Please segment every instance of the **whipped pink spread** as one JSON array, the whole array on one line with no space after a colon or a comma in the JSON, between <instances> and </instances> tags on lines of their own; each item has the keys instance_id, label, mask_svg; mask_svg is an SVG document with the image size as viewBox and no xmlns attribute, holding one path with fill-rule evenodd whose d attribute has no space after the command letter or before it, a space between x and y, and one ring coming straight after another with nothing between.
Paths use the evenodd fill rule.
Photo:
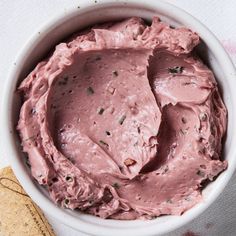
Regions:
<instances>
[{"instance_id":1,"label":"whipped pink spread","mask_svg":"<svg viewBox=\"0 0 236 236\"><path fill-rule=\"evenodd\" d=\"M226 130L227 112L222 100L213 74L192 51L195 46L199 44L199 35L186 28L175 29L160 21L158 17L154 17L151 26L146 25L142 19L134 17L120 22L103 24L79 33L68 42L57 45L51 56L39 63L21 84L19 90L24 94L24 102L21 109L18 128L22 142L23 149L28 155L33 177L49 191L50 196L57 205L72 209L77 209L103 218L124 219L150 218L168 214L179 215L202 200L201 191L204 184L210 181L227 167L227 162L220 160L222 145L222 138Z\"/></svg>"}]
</instances>

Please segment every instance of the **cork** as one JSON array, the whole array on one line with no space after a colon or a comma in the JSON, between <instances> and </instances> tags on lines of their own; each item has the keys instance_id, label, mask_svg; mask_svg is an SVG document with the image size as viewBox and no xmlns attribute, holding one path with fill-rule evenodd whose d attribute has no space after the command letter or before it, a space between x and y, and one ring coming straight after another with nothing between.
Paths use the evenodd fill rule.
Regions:
<instances>
[{"instance_id":1,"label":"cork","mask_svg":"<svg viewBox=\"0 0 236 236\"><path fill-rule=\"evenodd\" d=\"M54 232L40 209L31 199L26 193L16 178L11 168L9 167L0 170L0 236L55 236Z\"/></svg>"}]
</instances>

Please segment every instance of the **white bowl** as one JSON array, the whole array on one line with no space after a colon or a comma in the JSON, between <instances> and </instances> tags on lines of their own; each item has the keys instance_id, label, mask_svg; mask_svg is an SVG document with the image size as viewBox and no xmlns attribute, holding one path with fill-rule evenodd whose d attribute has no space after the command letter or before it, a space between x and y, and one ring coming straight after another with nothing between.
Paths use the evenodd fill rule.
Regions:
<instances>
[{"instance_id":1,"label":"white bowl","mask_svg":"<svg viewBox=\"0 0 236 236\"><path fill-rule=\"evenodd\" d=\"M222 46L211 32L196 19L184 11L169 4L159 1L114 1L100 0L99 3L84 1L80 4L80 8L73 8L53 19L35 33L27 43L16 60L16 64L12 69L5 86L2 110L1 135L5 138L4 149L16 175L22 185L26 191L32 198L43 210L63 223L68 225L80 231L95 235L108 235L119 236L123 234L139 236L140 235L158 235L169 232L189 222L201 213L216 199L228 182L234 171L236 166L236 135L233 133L236 128L235 122L236 118L236 94L234 90L236 86L236 71L231 61ZM224 151L224 157L228 162L228 169L221 174L217 179L206 187L203 192L204 197L202 202L180 216L166 216L160 217L154 220L146 221L137 220L131 221L105 220L89 215L59 208L50 199L46 191L33 180L28 167L24 164L24 158L15 129L19 114L20 104L20 99L15 92L19 83L34 67L46 54L50 49L64 38L74 32L89 25L103 21L118 19L133 16L139 16L149 20L155 15L160 16L162 20L176 26L183 25L197 32L205 44L199 48L199 52L203 55L204 60L212 69L223 92L223 98L228 110L228 129Z\"/></svg>"}]
</instances>

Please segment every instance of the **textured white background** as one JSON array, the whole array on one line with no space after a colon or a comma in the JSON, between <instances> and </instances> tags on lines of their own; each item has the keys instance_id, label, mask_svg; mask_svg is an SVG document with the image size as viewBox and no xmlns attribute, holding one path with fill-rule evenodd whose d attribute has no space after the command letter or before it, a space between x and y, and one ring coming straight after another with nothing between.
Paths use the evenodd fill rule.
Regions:
<instances>
[{"instance_id":1,"label":"textured white background","mask_svg":"<svg viewBox=\"0 0 236 236\"><path fill-rule=\"evenodd\" d=\"M77 7L81 1L77 0L0 0L0 80L1 88L3 87L9 71L14 62L14 58L26 41L40 26L48 21L48 19L61 12L65 13L68 8ZM209 27L218 38L222 42L236 65L236 0L167 0L167 1L184 9L193 15ZM201 236L236 236L236 189L235 174L231 181L216 202L205 212L191 223L179 230L164 236L180 236L189 231ZM56 220L48 217L57 235L58 236L78 236L85 235L70 228L62 224ZM7 156L4 155L4 150L0 150L0 167L8 166ZM4 143L4 138L0 133L0 142Z\"/></svg>"}]
</instances>

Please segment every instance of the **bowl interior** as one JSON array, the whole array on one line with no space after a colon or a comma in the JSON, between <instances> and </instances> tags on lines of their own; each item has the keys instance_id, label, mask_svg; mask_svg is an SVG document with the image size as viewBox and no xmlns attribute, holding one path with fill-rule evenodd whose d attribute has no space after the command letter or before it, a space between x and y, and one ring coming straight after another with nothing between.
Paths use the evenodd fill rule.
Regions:
<instances>
[{"instance_id":1,"label":"bowl interior","mask_svg":"<svg viewBox=\"0 0 236 236\"><path fill-rule=\"evenodd\" d=\"M27 44L18 59L17 66L12 73L10 90L9 101L10 130L14 131L19 117L19 111L21 104L20 97L14 92L17 86L34 67L39 61L43 59L54 46L73 33L88 26L101 22L121 19L133 16L139 16L150 22L152 17L156 15L160 16L162 20L174 26L186 26L199 33L203 41L197 49L204 62L213 70L223 95L223 98L228 110L228 128L227 137L225 143L223 157L229 162L229 168L203 190L203 201L199 204L188 211L181 216L163 216L151 221L143 221L139 220L131 221L125 221L105 220L92 216L58 208L50 201L47 192L32 179L29 169L23 160L25 159L21 149L17 134L14 132L13 142L15 154L12 158L13 166L17 176L26 190L36 202L40 206L47 211L46 204L52 210L58 213L58 218L68 224L83 231L93 233L92 229L86 229L89 225L98 226L96 235L109 235L108 231L98 227L103 226L110 230L117 230L113 232L115 236L118 230L130 230L131 235L148 235L149 233L143 228L150 226L150 229L155 226L155 233L162 233L167 232L182 225L203 211L216 197L223 188L235 166L234 154L230 148L235 141L233 134L233 125L232 121L236 118L233 112L233 107L235 99L232 91L234 80L233 75L229 75L232 71L231 65L225 65L229 63L229 59L223 61L224 57L227 57L221 47L215 39L210 42L212 35L205 30L200 24L195 22L190 16L186 15L181 11L163 3L155 3L139 4L132 1L129 3L116 3L81 5L80 9L71 9L68 13L56 20L54 19L50 25L43 27L39 35L37 31ZM24 173L24 178L19 172ZM26 187L26 182L30 185ZM53 216L56 213L51 212Z\"/></svg>"}]
</instances>

